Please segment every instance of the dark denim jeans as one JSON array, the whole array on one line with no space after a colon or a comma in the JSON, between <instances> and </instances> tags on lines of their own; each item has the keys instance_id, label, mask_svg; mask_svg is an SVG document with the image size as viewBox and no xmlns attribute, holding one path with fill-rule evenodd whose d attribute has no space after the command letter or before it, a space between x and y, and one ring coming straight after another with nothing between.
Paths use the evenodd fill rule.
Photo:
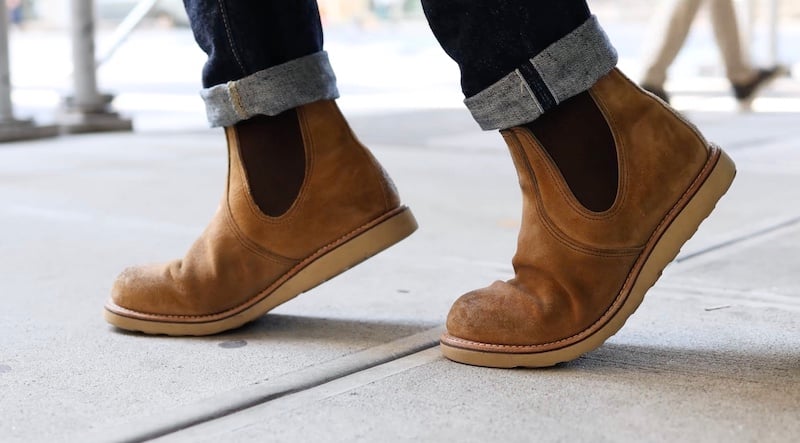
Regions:
<instances>
[{"instance_id":1,"label":"dark denim jeans","mask_svg":"<svg viewBox=\"0 0 800 443\"><path fill-rule=\"evenodd\" d=\"M323 35L316 0L184 0L196 41L209 57L203 72L203 84L206 88L242 78L263 70L322 51Z\"/></svg>"},{"instance_id":2,"label":"dark denim jeans","mask_svg":"<svg viewBox=\"0 0 800 443\"><path fill-rule=\"evenodd\" d=\"M468 107L484 129L504 128L531 121L558 103L587 89L616 64L616 54L595 19L591 16L585 0L421 0L431 28L443 48L460 66L462 87ZM209 119L213 125L228 125L256 114L272 114L313 101L338 97L333 73L323 49L323 35L316 0L184 0L197 42L209 57L203 72L204 97L208 106Z\"/></svg>"}]
</instances>

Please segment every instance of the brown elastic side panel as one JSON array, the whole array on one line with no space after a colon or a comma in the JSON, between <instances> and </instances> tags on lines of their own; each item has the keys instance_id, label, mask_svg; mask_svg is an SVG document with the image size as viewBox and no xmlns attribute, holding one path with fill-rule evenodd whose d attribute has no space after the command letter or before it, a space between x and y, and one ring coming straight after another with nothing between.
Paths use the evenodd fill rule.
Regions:
<instances>
[{"instance_id":1,"label":"brown elastic side panel","mask_svg":"<svg viewBox=\"0 0 800 443\"><path fill-rule=\"evenodd\" d=\"M264 214L274 217L284 214L293 204L299 193L305 177L305 154L302 134L296 111L292 109L275 116L257 116L235 125L238 136L242 158L253 200Z\"/></svg>"},{"instance_id":2,"label":"brown elastic side panel","mask_svg":"<svg viewBox=\"0 0 800 443\"><path fill-rule=\"evenodd\" d=\"M611 208L618 192L618 169L616 149L612 133L602 113L588 92L584 92L563 102L536 120L523 126L531 131L556 164L573 194L582 205L593 212L602 212Z\"/></svg>"}]
</instances>

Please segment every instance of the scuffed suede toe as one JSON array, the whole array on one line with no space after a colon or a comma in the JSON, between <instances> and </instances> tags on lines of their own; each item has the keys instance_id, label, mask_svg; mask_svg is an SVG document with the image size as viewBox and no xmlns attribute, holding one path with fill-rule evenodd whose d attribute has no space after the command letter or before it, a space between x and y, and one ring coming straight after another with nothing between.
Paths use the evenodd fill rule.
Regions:
<instances>
[{"instance_id":1,"label":"scuffed suede toe","mask_svg":"<svg viewBox=\"0 0 800 443\"><path fill-rule=\"evenodd\" d=\"M175 281L170 274L170 270L174 267L180 267L180 260L164 265L147 265L126 268L117 278L112 288L110 306L145 314L173 315L178 313L191 315L198 313L191 310L191 305L183 294L176 290Z\"/></svg>"},{"instance_id":2,"label":"scuffed suede toe","mask_svg":"<svg viewBox=\"0 0 800 443\"><path fill-rule=\"evenodd\" d=\"M538 318L542 308L538 304L536 299L524 293L509 283L497 281L490 286L467 293L458 299L451 308L447 321L447 329L451 335L468 340L494 344L530 344L529 340L541 334L537 333L538 325L530 321L531 318Z\"/></svg>"}]
</instances>

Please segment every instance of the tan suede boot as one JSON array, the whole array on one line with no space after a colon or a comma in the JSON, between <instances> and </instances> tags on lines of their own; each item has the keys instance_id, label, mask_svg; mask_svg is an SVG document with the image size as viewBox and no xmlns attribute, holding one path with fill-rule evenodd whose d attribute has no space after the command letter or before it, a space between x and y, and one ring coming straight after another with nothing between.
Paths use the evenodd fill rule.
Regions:
<instances>
[{"instance_id":1,"label":"tan suede boot","mask_svg":"<svg viewBox=\"0 0 800 443\"><path fill-rule=\"evenodd\" d=\"M331 278L410 235L418 227L409 209L402 206L393 184L372 155L358 142L333 101L308 104L275 117L256 118L226 129L229 152L229 172L226 192L213 220L183 259L160 265L128 268L117 280L105 309L105 320L120 328L154 334L183 335L207 335L238 327ZM268 175L262 172L275 162L279 163ZM290 147L293 142L299 147L294 151Z\"/></svg>"},{"instance_id":2,"label":"tan suede boot","mask_svg":"<svg viewBox=\"0 0 800 443\"><path fill-rule=\"evenodd\" d=\"M641 302L645 294L732 183L736 166L719 148L706 142L696 129L661 102L640 89L615 69L583 95L564 103L552 122L537 123L502 131L518 172L523 195L523 214L517 252L513 260L516 278L465 294L453 305L447 320L447 332L441 339L443 355L458 362L489 367L545 367L573 359L594 349L619 330ZM562 139L574 144L593 142L599 151L607 138L617 165L610 199L605 195L601 182L592 189L585 176L590 170L572 165L547 146ZM605 127L609 136L603 136L598 126ZM593 121L593 111L602 124Z\"/></svg>"}]
</instances>

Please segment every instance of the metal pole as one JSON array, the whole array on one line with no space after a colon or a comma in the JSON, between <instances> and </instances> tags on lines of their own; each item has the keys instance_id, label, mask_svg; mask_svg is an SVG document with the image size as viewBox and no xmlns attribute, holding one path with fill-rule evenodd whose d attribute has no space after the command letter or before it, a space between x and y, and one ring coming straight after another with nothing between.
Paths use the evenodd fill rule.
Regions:
<instances>
[{"instance_id":1,"label":"metal pole","mask_svg":"<svg viewBox=\"0 0 800 443\"><path fill-rule=\"evenodd\" d=\"M71 27L73 66L73 76L74 94L65 98L63 108L59 119L63 132L74 133L116 131L132 131L132 122L128 119L121 118L110 106L113 96L106 94L102 94L98 91L95 58L95 35L94 0L71 0Z\"/></svg>"},{"instance_id":2,"label":"metal pole","mask_svg":"<svg viewBox=\"0 0 800 443\"><path fill-rule=\"evenodd\" d=\"M4 0L0 0L0 122L14 121L11 97L10 73L9 62L8 23L9 24L7 5Z\"/></svg>"},{"instance_id":3,"label":"metal pole","mask_svg":"<svg viewBox=\"0 0 800 443\"><path fill-rule=\"evenodd\" d=\"M0 141L12 141L37 138L51 137L58 134L58 128L52 125L48 126L35 126L31 120L19 120L14 117L13 106L11 99L10 64L8 31L9 33L9 19L7 6L5 0L0 0Z\"/></svg>"},{"instance_id":4,"label":"metal pole","mask_svg":"<svg viewBox=\"0 0 800 443\"><path fill-rule=\"evenodd\" d=\"M71 4L72 26L71 30L72 44L72 52L74 68L74 88L73 105L86 110L93 110L98 107L102 109L106 106L98 91L95 67L94 16L94 0L72 0Z\"/></svg>"}]
</instances>

